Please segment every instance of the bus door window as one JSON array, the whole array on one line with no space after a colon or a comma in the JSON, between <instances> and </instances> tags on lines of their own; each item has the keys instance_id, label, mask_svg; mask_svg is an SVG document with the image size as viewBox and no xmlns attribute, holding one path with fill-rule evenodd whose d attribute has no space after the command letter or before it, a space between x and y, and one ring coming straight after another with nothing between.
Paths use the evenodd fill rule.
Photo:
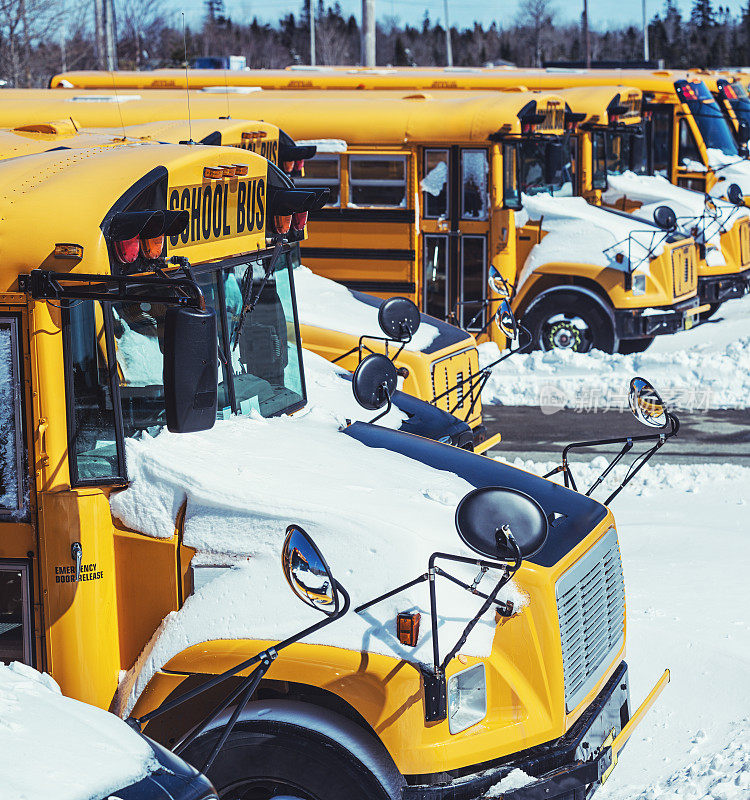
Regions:
<instances>
[{"instance_id":1,"label":"bus door window","mask_svg":"<svg viewBox=\"0 0 750 800\"><path fill-rule=\"evenodd\" d=\"M305 177L295 178L295 185L303 188L308 186L317 188L324 187L329 188L329 200L325 207L338 207L340 203L340 159L338 154L323 153L315 155L312 159L305 161Z\"/></svg>"},{"instance_id":2,"label":"bus door window","mask_svg":"<svg viewBox=\"0 0 750 800\"><path fill-rule=\"evenodd\" d=\"M472 331L482 330L487 322L485 304L487 285L486 275L487 267L487 237L480 235L468 235L464 234L461 238L461 283L459 325Z\"/></svg>"},{"instance_id":3,"label":"bus door window","mask_svg":"<svg viewBox=\"0 0 750 800\"><path fill-rule=\"evenodd\" d=\"M462 149L461 154L461 185L462 189L461 204L461 218L465 220L486 220L488 216L489 195L488 186L489 167L487 149Z\"/></svg>"},{"instance_id":4,"label":"bus door window","mask_svg":"<svg viewBox=\"0 0 750 800\"><path fill-rule=\"evenodd\" d=\"M604 131L593 131L592 138L592 186L602 186L606 181L608 161L607 160L607 143Z\"/></svg>"},{"instance_id":5,"label":"bus door window","mask_svg":"<svg viewBox=\"0 0 750 800\"><path fill-rule=\"evenodd\" d=\"M8 663L18 661L32 665L32 632L29 572L29 565L20 559L0 560L0 662Z\"/></svg>"},{"instance_id":6,"label":"bus door window","mask_svg":"<svg viewBox=\"0 0 750 800\"><path fill-rule=\"evenodd\" d=\"M671 181L672 159L672 106L653 104L651 108L651 120L649 124L651 137L651 152L653 161L651 169L652 174L660 175Z\"/></svg>"},{"instance_id":7,"label":"bus door window","mask_svg":"<svg viewBox=\"0 0 750 800\"><path fill-rule=\"evenodd\" d=\"M15 318L0 318L0 520L17 520L24 512L25 477L22 429L21 389L18 348L17 325Z\"/></svg>"},{"instance_id":8,"label":"bus door window","mask_svg":"<svg viewBox=\"0 0 750 800\"><path fill-rule=\"evenodd\" d=\"M519 170L518 147L516 143L503 143L503 203L506 208L518 210L522 207L519 178Z\"/></svg>"},{"instance_id":9,"label":"bus door window","mask_svg":"<svg viewBox=\"0 0 750 800\"><path fill-rule=\"evenodd\" d=\"M449 149L425 149L423 160L423 177L420 183L423 199L423 217L427 219L448 219L450 204L449 157Z\"/></svg>"},{"instance_id":10,"label":"bus door window","mask_svg":"<svg viewBox=\"0 0 750 800\"><path fill-rule=\"evenodd\" d=\"M442 320L447 319L449 310L448 305L448 237L444 235L433 235L425 234L423 238L423 308L425 313Z\"/></svg>"},{"instance_id":11,"label":"bus door window","mask_svg":"<svg viewBox=\"0 0 750 800\"><path fill-rule=\"evenodd\" d=\"M559 196L575 196L577 192L578 180L578 139L567 132L562 139L563 145L565 149L566 158L564 159L563 176L563 182L561 187L557 194Z\"/></svg>"},{"instance_id":12,"label":"bus door window","mask_svg":"<svg viewBox=\"0 0 750 800\"><path fill-rule=\"evenodd\" d=\"M692 171L695 167L696 163L702 166L702 158L695 138L687 120L683 118L679 120L678 162L680 167L686 167Z\"/></svg>"},{"instance_id":13,"label":"bus door window","mask_svg":"<svg viewBox=\"0 0 750 800\"><path fill-rule=\"evenodd\" d=\"M349 156L350 207L390 207L407 208L407 186L406 155L393 155L353 155Z\"/></svg>"}]
</instances>

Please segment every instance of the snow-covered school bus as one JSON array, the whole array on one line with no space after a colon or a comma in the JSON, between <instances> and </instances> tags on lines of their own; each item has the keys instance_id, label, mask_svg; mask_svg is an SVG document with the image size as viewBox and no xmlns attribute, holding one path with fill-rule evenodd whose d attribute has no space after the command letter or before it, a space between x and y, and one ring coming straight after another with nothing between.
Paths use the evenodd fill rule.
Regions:
<instances>
[{"instance_id":1,"label":"snow-covered school bus","mask_svg":"<svg viewBox=\"0 0 750 800\"><path fill-rule=\"evenodd\" d=\"M324 199L319 189L296 190L263 157L236 148L126 145L42 153L0 162L0 653L50 673L67 695L117 712L206 772L222 798L478 798L518 767L531 777L514 798L557 797L592 790L608 778L630 736L669 679L666 671L637 710L630 706L625 648L625 593L615 522L609 507L577 491L467 451L371 424L345 425L321 408L307 410L291 263L284 257L297 233L293 217ZM391 363L375 353L356 371L354 387L374 412L387 406L397 378ZM679 427L644 380L633 379L630 397L638 418L661 427L646 437L653 452ZM569 463L560 470L575 487ZM624 437L624 449L644 437Z\"/></svg>"}]
</instances>

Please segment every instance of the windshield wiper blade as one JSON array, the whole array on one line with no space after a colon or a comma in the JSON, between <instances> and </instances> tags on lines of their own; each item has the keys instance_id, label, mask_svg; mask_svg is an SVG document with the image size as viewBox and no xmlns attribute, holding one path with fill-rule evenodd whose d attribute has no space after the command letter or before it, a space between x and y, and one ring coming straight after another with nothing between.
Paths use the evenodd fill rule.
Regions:
<instances>
[{"instance_id":1,"label":"windshield wiper blade","mask_svg":"<svg viewBox=\"0 0 750 800\"><path fill-rule=\"evenodd\" d=\"M256 294L251 298L252 287L253 283L252 268L250 266L246 274L242 294L242 306L236 328L233 333L231 345L232 347L232 353L236 349L245 319L251 315L270 277L274 272L282 251L283 244L283 240L279 239L276 244L266 267L264 276L259 286Z\"/></svg>"}]
</instances>

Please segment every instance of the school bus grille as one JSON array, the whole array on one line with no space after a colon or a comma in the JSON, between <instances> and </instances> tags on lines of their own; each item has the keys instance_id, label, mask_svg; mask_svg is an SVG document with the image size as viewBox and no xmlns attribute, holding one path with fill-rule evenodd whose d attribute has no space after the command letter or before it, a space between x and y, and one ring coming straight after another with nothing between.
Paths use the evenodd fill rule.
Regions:
<instances>
[{"instance_id":1,"label":"school bus grille","mask_svg":"<svg viewBox=\"0 0 750 800\"><path fill-rule=\"evenodd\" d=\"M611 663L611 659L623 644L625 627L625 592L620 554L616 531L612 527L595 546L558 579L555 587L562 648L566 710L571 711L585 698Z\"/></svg>"},{"instance_id":2,"label":"school bus grille","mask_svg":"<svg viewBox=\"0 0 750 800\"><path fill-rule=\"evenodd\" d=\"M479 397L479 386L474 385L477 381L476 377L479 369L477 349L473 347L451 354L433 362L431 371L433 399L438 398L434 405L470 423L478 419L481 413L481 401Z\"/></svg>"},{"instance_id":3,"label":"school bus grille","mask_svg":"<svg viewBox=\"0 0 750 800\"><path fill-rule=\"evenodd\" d=\"M746 219L741 221L739 230L740 240L740 247L741 265L744 266L750 264L750 220Z\"/></svg>"},{"instance_id":4,"label":"school bus grille","mask_svg":"<svg viewBox=\"0 0 750 800\"><path fill-rule=\"evenodd\" d=\"M641 95L636 93L634 94L630 93L624 98L621 94L620 103L625 106L627 110L623 116L627 117L640 116L641 112Z\"/></svg>"},{"instance_id":5,"label":"school bus grille","mask_svg":"<svg viewBox=\"0 0 750 800\"><path fill-rule=\"evenodd\" d=\"M564 128L564 116L565 112L563 106L557 103L549 102L547 105L543 122L538 126L538 130L560 130Z\"/></svg>"},{"instance_id":6,"label":"school bus grille","mask_svg":"<svg viewBox=\"0 0 750 800\"><path fill-rule=\"evenodd\" d=\"M672 252L672 268L673 274L674 296L678 297L694 290L697 285L697 274L692 244L675 248Z\"/></svg>"}]
</instances>

